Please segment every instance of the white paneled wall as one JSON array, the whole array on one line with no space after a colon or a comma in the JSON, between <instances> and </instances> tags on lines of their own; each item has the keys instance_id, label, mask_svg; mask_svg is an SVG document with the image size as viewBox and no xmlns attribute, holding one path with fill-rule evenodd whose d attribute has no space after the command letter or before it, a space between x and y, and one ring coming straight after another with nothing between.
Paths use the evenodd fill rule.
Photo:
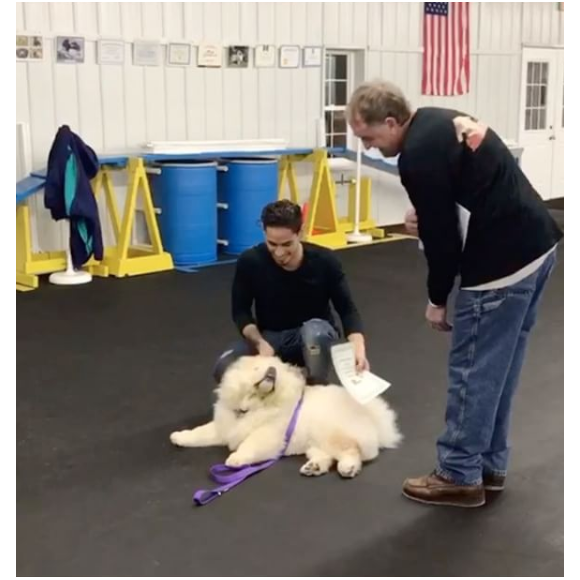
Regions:
<instances>
[{"instance_id":1,"label":"white paneled wall","mask_svg":"<svg viewBox=\"0 0 580 580\"><path fill-rule=\"evenodd\" d=\"M17 30L43 33L46 39L45 59L41 62L17 62L18 121L30 122L33 139L33 162L35 166L44 164L51 141L58 126L67 123L99 152L135 149L148 140L191 140L283 137L292 144L302 146L315 144L316 121L321 115L321 69L256 69L252 65L247 69L206 69L195 67L136 67L132 65L131 40L141 38L198 43L202 40L224 44L320 44L323 27L323 3L160 3L64 3L17 3ZM77 34L86 36L86 60L84 65L57 65L54 61L54 37L58 34ZM96 65L96 40L100 37L122 37L126 42L125 65Z\"/></svg>"},{"instance_id":2,"label":"white paneled wall","mask_svg":"<svg viewBox=\"0 0 580 580\"><path fill-rule=\"evenodd\" d=\"M414 106L429 105L452 106L482 117L506 138L517 138L521 44L563 45L563 13L558 11L554 2L471 2L471 36L472 82L470 94L462 97L421 97L422 3L416 2L223 2L49 2L17 3L17 32L36 32L45 36L45 59L40 62L17 62L16 67L17 97L17 121L30 125L33 168L44 167L51 142L59 125L68 124L99 152L114 152L138 148L148 140L191 140L283 137L293 146L315 146L317 121L322 115L322 68L278 69L255 69L251 60L249 69L202 69L194 65L187 67L137 67L132 65L131 42L139 38L165 41L212 42L224 44L276 44L323 45L329 48L365 50L365 78L385 77L403 87ZM84 65L56 65L53 38L58 34L77 34L86 37L86 57ZM399 201L400 187L384 177L375 184L375 197L391 200L377 209L379 223L398 221L406 200ZM125 63L120 66L96 64L96 40L104 36L125 39Z\"/></svg>"}]
</instances>

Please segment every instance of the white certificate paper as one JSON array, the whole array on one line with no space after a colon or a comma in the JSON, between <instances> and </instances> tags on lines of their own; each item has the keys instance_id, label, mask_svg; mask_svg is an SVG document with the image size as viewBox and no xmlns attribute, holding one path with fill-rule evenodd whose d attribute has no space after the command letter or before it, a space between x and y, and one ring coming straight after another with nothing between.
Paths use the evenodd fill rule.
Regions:
<instances>
[{"instance_id":1,"label":"white certificate paper","mask_svg":"<svg viewBox=\"0 0 580 580\"><path fill-rule=\"evenodd\" d=\"M359 374L356 370L354 351L353 345L350 342L331 346L331 356L335 370L341 383L353 398L363 405L368 403L389 388L391 384L379 377L368 371L364 371Z\"/></svg>"}]
</instances>

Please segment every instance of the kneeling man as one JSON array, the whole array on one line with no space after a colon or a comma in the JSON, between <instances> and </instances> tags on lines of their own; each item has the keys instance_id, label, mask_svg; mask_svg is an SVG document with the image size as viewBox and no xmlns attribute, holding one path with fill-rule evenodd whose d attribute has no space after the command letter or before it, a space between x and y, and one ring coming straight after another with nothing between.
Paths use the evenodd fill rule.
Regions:
<instances>
[{"instance_id":1,"label":"kneeling man","mask_svg":"<svg viewBox=\"0 0 580 580\"><path fill-rule=\"evenodd\" d=\"M222 353L216 364L214 376L218 383L227 367L240 356L255 354L279 356L283 361L305 367L309 384L319 384L327 381L331 363L330 346L339 339L339 330L331 311L331 304L339 315L344 334L354 347L357 369L361 371L369 369L360 315L353 301L340 261L330 249L300 241L303 222L300 207L288 200L280 200L267 205L261 213L266 242L245 251L238 260L231 295L233 319L242 337Z\"/></svg>"}]
</instances>

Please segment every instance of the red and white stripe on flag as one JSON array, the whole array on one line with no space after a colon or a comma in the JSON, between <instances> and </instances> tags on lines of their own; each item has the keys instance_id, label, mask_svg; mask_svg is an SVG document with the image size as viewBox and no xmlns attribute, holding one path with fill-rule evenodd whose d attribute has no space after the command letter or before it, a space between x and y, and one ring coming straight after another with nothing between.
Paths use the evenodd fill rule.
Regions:
<instances>
[{"instance_id":1,"label":"red and white stripe on flag","mask_svg":"<svg viewBox=\"0 0 580 580\"><path fill-rule=\"evenodd\" d=\"M469 2L424 2L424 8L423 65L422 94L427 95L444 96L461 95L469 92L470 80Z\"/></svg>"}]
</instances>

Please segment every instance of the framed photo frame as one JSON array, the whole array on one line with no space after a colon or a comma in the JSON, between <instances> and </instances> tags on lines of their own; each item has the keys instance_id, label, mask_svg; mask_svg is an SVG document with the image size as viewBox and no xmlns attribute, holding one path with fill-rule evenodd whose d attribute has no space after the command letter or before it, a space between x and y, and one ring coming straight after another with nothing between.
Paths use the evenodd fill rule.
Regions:
<instances>
[{"instance_id":1,"label":"framed photo frame","mask_svg":"<svg viewBox=\"0 0 580 580\"><path fill-rule=\"evenodd\" d=\"M133 64L136 66L159 66L161 62L161 44L156 41L151 41L139 40L133 42Z\"/></svg>"},{"instance_id":2,"label":"framed photo frame","mask_svg":"<svg viewBox=\"0 0 580 580\"><path fill-rule=\"evenodd\" d=\"M321 46L307 46L303 48L303 67L318 67L322 66L323 54L323 50Z\"/></svg>"},{"instance_id":3,"label":"framed photo frame","mask_svg":"<svg viewBox=\"0 0 580 580\"><path fill-rule=\"evenodd\" d=\"M62 64L77 64L84 63L85 57L85 40L83 37L73 36L56 36L56 62Z\"/></svg>"},{"instance_id":4,"label":"framed photo frame","mask_svg":"<svg viewBox=\"0 0 580 580\"><path fill-rule=\"evenodd\" d=\"M20 34L17 33L16 38L16 57L17 61L38 61L43 59L44 55L44 41L42 35L26 33Z\"/></svg>"},{"instance_id":5,"label":"framed photo frame","mask_svg":"<svg viewBox=\"0 0 580 580\"><path fill-rule=\"evenodd\" d=\"M185 43L169 43L167 46L167 64L171 66L189 66L191 63L191 44Z\"/></svg>"},{"instance_id":6,"label":"framed photo frame","mask_svg":"<svg viewBox=\"0 0 580 580\"><path fill-rule=\"evenodd\" d=\"M271 68L276 66L276 49L275 45L257 45L254 50L254 66L258 68Z\"/></svg>"},{"instance_id":7,"label":"framed photo frame","mask_svg":"<svg viewBox=\"0 0 580 580\"><path fill-rule=\"evenodd\" d=\"M123 40L119 39L99 39L97 45L97 64L118 65L123 64L125 59L125 44Z\"/></svg>"},{"instance_id":8,"label":"framed photo frame","mask_svg":"<svg viewBox=\"0 0 580 580\"><path fill-rule=\"evenodd\" d=\"M280 68L298 68L300 65L300 47L296 45L284 45L280 47L280 59L279 64Z\"/></svg>"},{"instance_id":9,"label":"framed photo frame","mask_svg":"<svg viewBox=\"0 0 580 580\"><path fill-rule=\"evenodd\" d=\"M197 64L201 67L222 67L223 47L220 45L203 43L198 46L198 53Z\"/></svg>"},{"instance_id":10,"label":"framed photo frame","mask_svg":"<svg viewBox=\"0 0 580 580\"><path fill-rule=\"evenodd\" d=\"M238 46L229 46L227 54L228 62L228 67L237 68L247 68L249 65L249 46Z\"/></svg>"}]
</instances>

